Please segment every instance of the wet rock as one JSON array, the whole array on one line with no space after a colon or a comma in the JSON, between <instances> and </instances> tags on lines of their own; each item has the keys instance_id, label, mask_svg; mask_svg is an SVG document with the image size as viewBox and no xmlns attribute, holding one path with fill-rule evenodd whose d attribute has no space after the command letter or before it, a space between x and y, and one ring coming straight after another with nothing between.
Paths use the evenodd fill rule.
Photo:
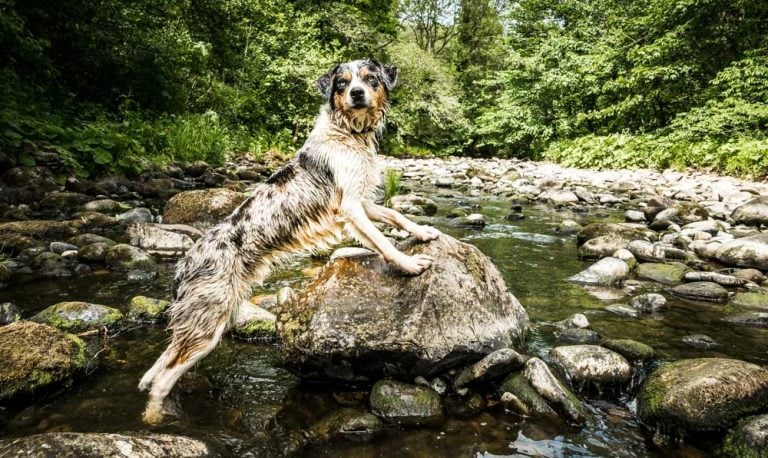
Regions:
<instances>
[{"instance_id":1,"label":"wet rock","mask_svg":"<svg viewBox=\"0 0 768 458\"><path fill-rule=\"evenodd\" d=\"M757 226L768 225L768 196L759 196L741 205L734 210L731 216L736 224L741 224Z\"/></svg>"},{"instance_id":2,"label":"wet rock","mask_svg":"<svg viewBox=\"0 0 768 458\"><path fill-rule=\"evenodd\" d=\"M86 330L103 326L110 327L114 327L122 320L123 316L119 310L109 307L97 304L73 301L71 302L61 302L53 305L43 310L29 319L32 321L47 324L69 332L81 332Z\"/></svg>"},{"instance_id":3,"label":"wet rock","mask_svg":"<svg viewBox=\"0 0 768 458\"><path fill-rule=\"evenodd\" d=\"M106 254L105 259L106 265L112 268L120 270L154 271L156 267L155 262L151 255L139 248L125 244L120 244L110 247Z\"/></svg>"},{"instance_id":4,"label":"wet rock","mask_svg":"<svg viewBox=\"0 0 768 458\"><path fill-rule=\"evenodd\" d=\"M152 213L149 209L141 207L137 207L129 210L116 216L116 220L122 224L126 225L137 222L151 223L154 219Z\"/></svg>"},{"instance_id":5,"label":"wet rock","mask_svg":"<svg viewBox=\"0 0 768 458\"><path fill-rule=\"evenodd\" d=\"M78 258L81 262L92 263L103 263L109 250L111 245L99 242L83 246L78 252Z\"/></svg>"},{"instance_id":6,"label":"wet rock","mask_svg":"<svg viewBox=\"0 0 768 458\"><path fill-rule=\"evenodd\" d=\"M146 282L154 279L158 276L157 271L150 271L133 270L126 272L126 279L131 282Z\"/></svg>"},{"instance_id":7,"label":"wet rock","mask_svg":"<svg viewBox=\"0 0 768 458\"><path fill-rule=\"evenodd\" d=\"M521 305L508 291L502 277L487 257L475 247L458 241L445 234L430 243L406 242L403 247L406 254L424 253L438 260L433 267L416 277L403 275L376 255L336 259L329 262L291 302L276 306L277 327L286 361L305 377L344 380L369 380L384 376L426 376L473 361L496 349L509 347L523 339L527 331L528 316Z\"/></svg>"},{"instance_id":8,"label":"wet rock","mask_svg":"<svg viewBox=\"0 0 768 458\"><path fill-rule=\"evenodd\" d=\"M766 278L759 270L755 269L738 269L730 268L721 270L720 273L727 275L731 275L749 282L759 283L763 282Z\"/></svg>"},{"instance_id":9,"label":"wet rock","mask_svg":"<svg viewBox=\"0 0 768 458\"><path fill-rule=\"evenodd\" d=\"M71 192L52 192L43 197L39 204L41 208L49 210L66 211L70 211L81 206L93 198L83 194Z\"/></svg>"},{"instance_id":10,"label":"wet rock","mask_svg":"<svg viewBox=\"0 0 768 458\"><path fill-rule=\"evenodd\" d=\"M0 223L0 236L13 235L21 236L43 241L54 241L68 238L74 235L76 231L69 225L63 222L40 220L30 220L28 221L17 221L4 223Z\"/></svg>"},{"instance_id":11,"label":"wet rock","mask_svg":"<svg viewBox=\"0 0 768 458\"><path fill-rule=\"evenodd\" d=\"M747 280L735 276L722 274L715 272L701 272L697 271L695 272L687 272L684 277L684 281L693 282L701 281L712 282L726 286L742 286L747 283Z\"/></svg>"},{"instance_id":12,"label":"wet rock","mask_svg":"<svg viewBox=\"0 0 768 458\"><path fill-rule=\"evenodd\" d=\"M628 243L633 240L642 240L653 241L658 239L658 234L642 225L626 223L593 223L586 226L582 231L577 234L577 244L581 245L592 239L602 236L609 235L613 235L625 239Z\"/></svg>"},{"instance_id":13,"label":"wet rock","mask_svg":"<svg viewBox=\"0 0 768 458\"><path fill-rule=\"evenodd\" d=\"M754 268L768 272L768 232L736 239L722 244L716 251L714 256L717 260L726 265L732 266Z\"/></svg>"},{"instance_id":14,"label":"wet rock","mask_svg":"<svg viewBox=\"0 0 768 458\"><path fill-rule=\"evenodd\" d=\"M758 290L760 291L741 292L737 293L731 298L730 303L732 305L738 307L750 309L760 310L768 312L768 291L764 290Z\"/></svg>"},{"instance_id":15,"label":"wet rock","mask_svg":"<svg viewBox=\"0 0 768 458\"><path fill-rule=\"evenodd\" d=\"M629 339L607 339L602 341L600 345L622 355L629 361L646 361L654 358L655 354L655 350L651 347L641 342Z\"/></svg>"},{"instance_id":16,"label":"wet rock","mask_svg":"<svg viewBox=\"0 0 768 458\"><path fill-rule=\"evenodd\" d=\"M620 249L613 253L612 257L619 259L625 262L631 270L637 266L637 261L635 257L629 250L625 249Z\"/></svg>"},{"instance_id":17,"label":"wet rock","mask_svg":"<svg viewBox=\"0 0 768 458\"><path fill-rule=\"evenodd\" d=\"M443 188L449 188L453 186L455 182L454 178L450 176L439 176L435 181L435 186Z\"/></svg>"},{"instance_id":18,"label":"wet rock","mask_svg":"<svg viewBox=\"0 0 768 458\"><path fill-rule=\"evenodd\" d=\"M43 247L43 242L32 238L16 234L0 234L0 253L8 255L17 255L25 250L32 248Z\"/></svg>"},{"instance_id":19,"label":"wet rock","mask_svg":"<svg viewBox=\"0 0 768 458\"><path fill-rule=\"evenodd\" d=\"M186 437L163 434L130 435L103 433L51 432L2 441L0 443L0 456L51 456L92 457L111 457L152 458L161 456L172 458L177 457L181 458L204 457L213 456L212 452L204 442ZM51 455L42 452L46 450L55 452Z\"/></svg>"},{"instance_id":20,"label":"wet rock","mask_svg":"<svg viewBox=\"0 0 768 458\"><path fill-rule=\"evenodd\" d=\"M627 264L623 261L619 259L611 257L607 257L600 260L583 271L575 275L568 277L568 281L579 284L586 285L611 286L620 285L628 275L630 270Z\"/></svg>"},{"instance_id":21,"label":"wet rock","mask_svg":"<svg viewBox=\"0 0 768 458\"><path fill-rule=\"evenodd\" d=\"M636 270L638 278L651 280L666 285L675 285L683 283L684 276L690 269L684 264L675 262L673 263L644 263L639 265Z\"/></svg>"},{"instance_id":22,"label":"wet rock","mask_svg":"<svg viewBox=\"0 0 768 458\"><path fill-rule=\"evenodd\" d=\"M558 416L545 399L534 389L522 373L513 373L508 376L500 386L498 391L501 395L501 399L505 406L509 409L520 415L529 417Z\"/></svg>"},{"instance_id":23,"label":"wet rock","mask_svg":"<svg viewBox=\"0 0 768 458\"><path fill-rule=\"evenodd\" d=\"M79 247L83 247L95 243L103 243L109 246L112 246L118 243L110 239L100 235L89 233L85 233L69 238L66 242Z\"/></svg>"},{"instance_id":24,"label":"wet rock","mask_svg":"<svg viewBox=\"0 0 768 458\"><path fill-rule=\"evenodd\" d=\"M709 336L701 334L697 334L695 335L689 335L682 338L683 343L695 348L704 349L711 349L721 345Z\"/></svg>"},{"instance_id":25,"label":"wet rock","mask_svg":"<svg viewBox=\"0 0 768 458\"><path fill-rule=\"evenodd\" d=\"M67 222L81 232L88 232L92 231L101 232L111 231L117 224L116 218L105 214L94 212L80 212L74 214L72 219Z\"/></svg>"},{"instance_id":26,"label":"wet rock","mask_svg":"<svg viewBox=\"0 0 768 458\"><path fill-rule=\"evenodd\" d=\"M475 417L485 410L487 403L485 399L481 394L474 392L470 392L469 394L457 399L458 398L448 398L446 404L446 409L452 417L464 419Z\"/></svg>"},{"instance_id":27,"label":"wet rock","mask_svg":"<svg viewBox=\"0 0 768 458\"><path fill-rule=\"evenodd\" d=\"M206 161L198 160L184 165L184 172L191 177L199 177L203 175L210 170L210 165L205 162Z\"/></svg>"},{"instance_id":28,"label":"wet rock","mask_svg":"<svg viewBox=\"0 0 768 458\"><path fill-rule=\"evenodd\" d=\"M199 228L206 228L221 221L234 211L245 199L245 195L226 189L217 188L204 190L185 191L177 194L169 200L164 209L163 222L169 224L190 224Z\"/></svg>"},{"instance_id":29,"label":"wet rock","mask_svg":"<svg viewBox=\"0 0 768 458\"><path fill-rule=\"evenodd\" d=\"M549 201L553 204L564 204L577 203L579 200L578 196L572 191L562 190L548 190L539 195L539 200Z\"/></svg>"},{"instance_id":30,"label":"wet rock","mask_svg":"<svg viewBox=\"0 0 768 458\"><path fill-rule=\"evenodd\" d=\"M98 199L85 203L83 206L83 210L89 212L95 212L107 214L113 214L127 207L123 204L121 204L111 199Z\"/></svg>"},{"instance_id":31,"label":"wet rock","mask_svg":"<svg viewBox=\"0 0 768 458\"><path fill-rule=\"evenodd\" d=\"M237 336L246 339L272 339L276 337L276 326L275 324L276 318L274 314L248 301L244 301L240 306L233 331Z\"/></svg>"},{"instance_id":32,"label":"wet rock","mask_svg":"<svg viewBox=\"0 0 768 458\"><path fill-rule=\"evenodd\" d=\"M389 423L395 423L403 425L436 425L443 421L443 411L440 396L430 388L389 380L381 380L373 386L370 396L370 406L373 413L380 418Z\"/></svg>"},{"instance_id":33,"label":"wet rock","mask_svg":"<svg viewBox=\"0 0 768 458\"><path fill-rule=\"evenodd\" d=\"M573 345L555 347L549 353L551 363L562 370L574 384L591 383L600 384L627 384L632 376L632 368L625 358L620 354L603 347L595 345Z\"/></svg>"},{"instance_id":34,"label":"wet rock","mask_svg":"<svg viewBox=\"0 0 768 458\"><path fill-rule=\"evenodd\" d=\"M49 250L54 253L61 255L66 251L78 250L78 246L67 243L59 242L52 242L49 246Z\"/></svg>"},{"instance_id":35,"label":"wet rock","mask_svg":"<svg viewBox=\"0 0 768 458\"><path fill-rule=\"evenodd\" d=\"M720 358L702 358L677 361L661 365L649 375L642 387L637 399L638 414L643 421L652 425L660 425L676 430L708 431L728 428L745 416L763 411L768 407L768 371L756 365L737 360Z\"/></svg>"},{"instance_id":36,"label":"wet rock","mask_svg":"<svg viewBox=\"0 0 768 458\"><path fill-rule=\"evenodd\" d=\"M574 234L579 232L583 230L583 226L575 221L571 220L564 220L556 227L555 231L562 234Z\"/></svg>"},{"instance_id":37,"label":"wet rock","mask_svg":"<svg viewBox=\"0 0 768 458\"><path fill-rule=\"evenodd\" d=\"M647 202L647 206L644 210L644 215L647 221L652 221L655 219L656 215L675 204L675 201L665 196L655 196L650 198Z\"/></svg>"},{"instance_id":38,"label":"wet rock","mask_svg":"<svg viewBox=\"0 0 768 458\"><path fill-rule=\"evenodd\" d=\"M14 304L10 302L0 303L0 326L9 324L15 322L19 320L21 316L21 311L19 307Z\"/></svg>"},{"instance_id":39,"label":"wet rock","mask_svg":"<svg viewBox=\"0 0 768 458\"><path fill-rule=\"evenodd\" d=\"M636 240L631 242L627 245L627 249L639 260L649 262L663 262L665 259L665 255L663 247L647 241L641 240Z\"/></svg>"},{"instance_id":40,"label":"wet rock","mask_svg":"<svg viewBox=\"0 0 768 458\"><path fill-rule=\"evenodd\" d=\"M477 227L481 228L485 226L485 217L481 214L474 213L476 214L470 214L464 217L459 217L452 220L454 224L461 225L459 226Z\"/></svg>"},{"instance_id":41,"label":"wet rock","mask_svg":"<svg viewBox=\"0 0 768 458\"><path fill-rule=\"evenodd\" d=\"M523 366L526 358L510 348L502 348L487 355L479 361L468 367L459 374L454 383L455 387L460 388L470 384L480 382L502 376L510 372Z\"/></svg>"},{"instance_id":42,"label":"wet rock","mask_svg":"<svg viewBox=\"0 0 768 458\"><path fill-rule=\"evenodd\" d=\"M148 322L155 323L163 320L165 312L170 305L169 301L139 295L132 298L129 304L127 316L131 321Z\"/></svg>"},{"instance_id":43,"label":"wet rock","mask_svg":"<svg viewBox=\"0 0 768 458\"><path fill-rule=\"evenodd\" d=\"M385 432L384 425L379 418L371 413L349 408L345 408L333 412L325 416L311 427L309 433L309 438L311 442L322 443L337 439L344 439L356 442L369 442L384 435Z\"/></svg>"},{"instance_id":44,"label":"wet rock","mask_svg":"<svg viewBox=\"0 0 768 458\"><path fill-rule=\"evenodd\" d=\"M562 342L583 344L588 343L595 343L599 342L600 338L599 334L593 330L572 328L573 329L566 329L558 333L557 336L558 340Z\"/></svg>"},{"instance_id":45,"label":"wet rock","mask_svg":"<svg viewBox=\"0 0 768 458\"><path fill-rule=\"evenodd\" d=\"M725 437L721 451L721 456L727 456L745 458L764 458L768 457L768 414L764 414L746 418L739 422Z\"/></svg>"},{"instance_id":46,"label":"wet rock","mask_svg":"<svg viewBox=\"0 0 768 458\"><path fill-rule=\"evenodd\" d=\"M681 298L700 301L715 302L726 302L728 299L728 291L717 283L709 282L693 282L676 286L670 290L671 294Z\"/></svg>"},{"instance_id":47,"label":"wet rock","mask_svg":"<svg viewBox=\"0 0 768 458\"><path fill-rule=\"evenodd\" d=\"M580 313L576 313L564 320L560 321L556 323L559 327L566 328L589 328L590 324L586 316Z\"/></svg>"},{"instance_id":48,"label":"wet rock","mask_svg":"<svg viewBox=\"0 0 768 458\"><path fill-rule=\"evenodd\" d=\"M610 256L618 250L627 248L629 244L628 240L620 235L609 234L609 235L600 236L587 241L578 248L578 256L583 259L597 259Z\"/></svg>"},{"instance_id":49,"label":"wet rock","mask_svg":"<svg viewBox=\"0 0 768 458\"><path fill-rule=\"evenodd\" d=\"M724 318L724 321L736 324L759 328L768 328L768 313L764 312L747 312L745 313L735 314Z\"/></svg>"},{"instance_id":50,"label":"wet rock","mask_svg":"<svg viewBox=\"0 0 768 458\"><path fill-rule=\"evenodd\" d=\"M543 361L535 357L529 359L526 363L523 374L530 384L540 396L547 400L550 404L555 406L558 410L564 413L568 419L578 424L588 423L590 415L581 401L559 380L553 375L549 368Z\"/></svg>"},{"instance_id":51,"label":"wet rock","mask_svg":"<svg viewBox=\"0 0 768 458\"><path fill-rule=\"evenodd\" d=\"M433 216L437 211L437 204L431 199L413 194L393 196L390 201L390 204L393 209L402 213L409 214Z\"/></svg>"},{"instance_id":52,"label":"wet rock","mask_svg":"<svg viewBox=\"0 0 768 458\"><path fill-rule=\"evenodd\" d=\"M58 254L50 252L43 252L36 256L32 261L31 266L38 271L41 276L48 277L65 277L73 275L68 269L69 263Z\"/></svg>"},{"instance_id":53,"label":"wet rock","mask_svg":"<svg viewBox=\"0 0 768 458\"><path fill-rule=\"evenodd\" d=\"M654 313L666 308L666 298L660 294L654 293L647 293L635 297L630 300L630 305L636 309L644 313Z\"/></svg>"},{"instance_id":54,"label":"wet rock","mask_svg":"<svg viewBox=\"0 0 768 458\"><path fill-rule=\"evenodd\" d=\"M606 311L619 315L624 316L635 318L639 316L639 312L634 308L628 305L624 304L612 304L605 307Z\"/></svg>"},{"instance_id":55,"label":"wet rock","mask_svg":"<svg viewBox=\"0 0 768 458\"><path fill-rule=\"evenodd\" d=\"M143 222L135 222L130 224L125 234L130 238L131 245L139 247L151 254L166 257L173 257L181 255L191 248L194 243L193 239L188 235L167 230L163 224L154 224Z\"/></svg>"},{"instance_id":56,"label":"wet rock","mask_svg":"<svg viewBox=\"0 0 768 458\"><path fill-rule=\"evenodd\" d=\"M84 342L75 336L64 333L50 326L26 321L19 321L0 328L0 348L3 348L3 356L0 360L0 400L9 398L22 393L32 393L37 389L51 385L68 383L83 370L86 364L86 352Z\"/></svg>"},{"instance_id":57,"label":"wet rock","mask_svg":"<svg viewBox=\"0 0 768 458\"><path fill-rule=\"evenodd\" d=\"M364 257L369 257L376 254L375 252L369 249L361 247L342 247L334 250L329 259L333 261L337 259L347 258Z\"/></svg>"}]
</instances>

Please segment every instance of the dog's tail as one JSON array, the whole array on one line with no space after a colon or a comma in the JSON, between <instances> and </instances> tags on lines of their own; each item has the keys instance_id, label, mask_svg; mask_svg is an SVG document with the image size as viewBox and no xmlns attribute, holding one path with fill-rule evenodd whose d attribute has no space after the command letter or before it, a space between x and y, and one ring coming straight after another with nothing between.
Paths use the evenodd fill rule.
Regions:
<instances>
[{"instance_id":1,"label":"dog's tail","mask_svg":"<svg viewBox=\"0 0 768 458\"><path fill-rule=\"evenodd\" d=\"M171 342L155 363L144 375L139 384L139 389L144 390L151 388L149 403L144 416L146 421L153 423L162 418L162 403L180 377L190 368L212 351L219 342L224 332L236 317L240 303L244 300L253 276L247 272L242 258L234 247L214 244L212 239L203 238L178 265L175 282L175 299L169 309L169 329L172 333Z\"/></svg>"}]
</instances>

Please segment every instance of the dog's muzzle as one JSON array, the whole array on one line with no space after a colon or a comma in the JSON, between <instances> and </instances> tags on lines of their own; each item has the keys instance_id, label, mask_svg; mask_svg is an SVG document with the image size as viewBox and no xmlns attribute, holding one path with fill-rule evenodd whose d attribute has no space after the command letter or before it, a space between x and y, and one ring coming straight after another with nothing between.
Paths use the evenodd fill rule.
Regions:
<instances>
[{"instance_id":1,"label":"dog's muzzle","mask_svg":"<svg viewBox=\"0 0 768 458\"><path fill-rule=\"evenodd\" d=\"M365 89L358 87L351 89L349 93L350 98L352 103L351 104L352 108L364 108L368 106L366 98Z\"/></svg>"}]
</instances>

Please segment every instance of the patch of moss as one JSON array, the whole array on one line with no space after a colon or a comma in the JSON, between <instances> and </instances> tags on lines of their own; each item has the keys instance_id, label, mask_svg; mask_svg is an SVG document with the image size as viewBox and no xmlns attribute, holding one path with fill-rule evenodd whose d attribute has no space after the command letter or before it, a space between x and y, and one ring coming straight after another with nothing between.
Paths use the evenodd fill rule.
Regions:
<instances>
[{"instance_id":1,"label":"patch of moss","mask_svg":"<svg viewBox=\"0 0 768 458\"><path fill-rule=\"evenodd\" d=\"M655 356L655 352L653 348L643 343L629 339L607 339L602 342L601 346L616 352L628 359L632 361L645 361L651 359Z\"/></svg>"},{"instance_id":2,"label":"patch of moss","mask_svg":"<svg viewBox=\"0 0 768 458\"><path fill-rule=\"evenodd\" d=\"M248 321L242 325L235 328L234 332L237 336L248 339L263 338L272 338L276 336L276 325L274 321L253 319Z\"/></svg>"},{"instance_id":3,"label":"patch of moss","mask_svg":"<svg viewBox=\"0 0 768 458\"><path fill-rule=\"evenodd\" d=\"M81 332L88 329L104 326L111 327L115 326L123 319L123 315L119 310L101 305L75 301L73 302L61 302L47 308L32 317L31 321L47 324L66 331L73 332Z\"/></svg>"},{"instance_id":4,"label":"patch of moss","mask_svg":"<svg viewBox=\"0 0 768 458\"><path fill-rule=\"evenodd\" d=\"M156 322L161 320L164 313L170 305L169 301L139 295L132 298L129 305L128 317L133 320L140 321L147 321Z\"/></svg>"},{"instance_id":5,"label":"patch of moss","mask_svg":"<svg viewBox=\"0 0 768 458\"><path fill-rule=\"evenodd\" d=\"M0 328L0 348L5 349L6 353L0 360L0 399L6 399L22 393L30 393L40 388L57 383L69 384L72 380L86 365L86 344L76 336L64 333L52 327L27 321L22 321Z\"/></svg>"}]
</instances>

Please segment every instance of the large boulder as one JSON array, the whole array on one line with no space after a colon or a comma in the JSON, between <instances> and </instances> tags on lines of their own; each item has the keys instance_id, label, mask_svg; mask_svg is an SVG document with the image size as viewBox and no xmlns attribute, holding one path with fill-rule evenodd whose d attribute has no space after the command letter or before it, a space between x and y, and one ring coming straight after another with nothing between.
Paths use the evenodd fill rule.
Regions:
<instances>
[{"instance_id":1,"label":"large boulder","mask_svg":"<svg viewBox=\"0 0 768 458\"><path fill-rule=\"evenodd\" d=\"M0 400L12 397L22 393L31 393L40 388L52 385L72 382L72 378L86 367L86 348L84 342L76 336L64 333L50 326L26 321L20 321L0 328L0 346L3 350L3 355L0 359Z\"/></svg>"},{"instance_id":2,"label":"large boulder","mask_svg":"<svg viewBox=\"0 0 768 458\"><path fill-rule=\"evenodd\" d=\"M768 410L768 370L756 365L737 360L720 358L702 358L683 360L664 364L651 373L641 388L637 401L639 414L642 420L648 423L664 426L676 431L701 431L726 429L745 416Z\"/></svg>"},{"instance_id":3,"label":"large boulder","mask_svg":"<svg viewBox=\"0 0 768 458\"><path fill-rule=\"evenodd\" d=\"M733 240L723 244L714 252L714 257L723 264L731 266L748 267L759 269L764 271L768 271L768 232L758 234Z\"/></svg>"},{"instance_id":4,"label":"large boulder","mask_svg":"<svg viewBox=\"0 0 768 458\"><path fill-rule=\"evenodd\" d=\"M753 225L757 226L764 225L768 225L768 196L759 196L743 204L735 209L731 216L736 224L740 224Z\"/></svg>"},{"instance_id":5,"label":"large boulder","mask_svg":"<svg viewBox=\"0 0 768 458\"><path fill-rule=\"evenodd\" d=\"M246 198L244 194L221 188L187 191L177 194L168 201L164 209L163 222L170 224L190 224L197 227L206 228L219 222L231 214Z\"/></svg>"},{"instance_id":6,"label":"large boulder","mask_svg":"<svg viewBox=\"0 0 768 458\"><path fill-rule=\"evenodd\" d=\"M122 457L140 458L169 457L206 457L214 455L205 443L188 437L165 434L130 435L103 433L56 432L40 434L7 440L0 442L0 456L9 457L26 457L30 456L49 457Z\"/></svg>"},{"instance_id":7,"label":"large boulder","mask_svg":"<svg viewBox=\"0 0 768 458\"><path fill-rule=\"evenodd\" d=\"M488 258L475 247L458 241L445 234L426 245L409 241L403 248L406 254L422 253L436 258L436 264L419 276L406 276L376 255L337 258L329 262L307 286L291 300L276 308L277 328L286 362L303 377L313 378L371 382L383 376L401 376L430 375L477 360L487 353L519 343L525 338L528 320L525 310L508 290L501 275Z\"/></svg>"}]
</instances>

